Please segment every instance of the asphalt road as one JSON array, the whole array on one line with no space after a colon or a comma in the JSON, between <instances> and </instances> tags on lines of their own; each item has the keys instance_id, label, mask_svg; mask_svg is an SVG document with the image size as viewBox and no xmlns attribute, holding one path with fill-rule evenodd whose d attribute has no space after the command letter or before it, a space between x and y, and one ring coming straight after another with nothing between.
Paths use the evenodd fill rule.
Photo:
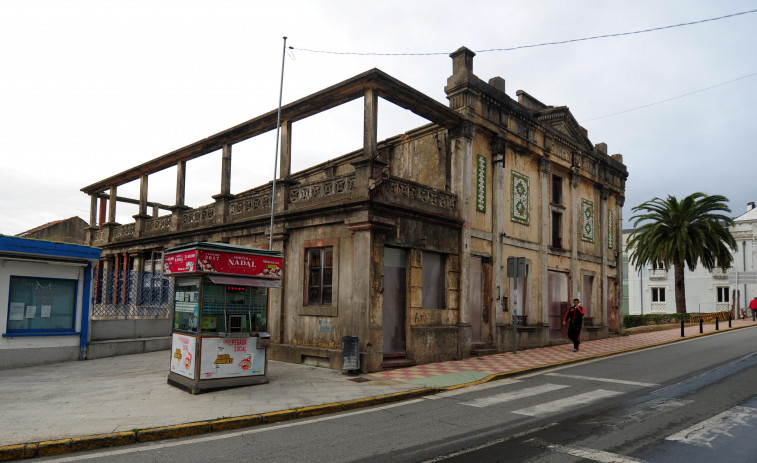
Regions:
<instances>
[{"instance_id":1,"label":"asphalt road","mask_svg":"<svg viewBox=\"0 0 757 463\"><path fill-rule=\"evenodd\" d=\"M65 456L40 461L151 462L331 462L354 461L379 462L493 462L497 461L542 462L598 461L603 462L668 462L757 461L757 328L733 331L448 392L402 403L251 429Z\"/></svg>"}]
</instances>

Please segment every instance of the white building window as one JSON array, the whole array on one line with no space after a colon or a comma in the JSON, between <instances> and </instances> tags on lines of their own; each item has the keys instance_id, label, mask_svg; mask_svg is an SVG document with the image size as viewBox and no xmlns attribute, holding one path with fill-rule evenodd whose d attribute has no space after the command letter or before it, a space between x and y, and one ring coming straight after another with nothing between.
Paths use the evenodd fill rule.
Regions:
<instances>
[{"instance_id":1,"label":"white building window","mask_svg":"<svg viewBox=\"0 0 757 463\"><path fill-rule=\"evenodd\" d=\"M729 297L729 287L724 286L720 286L716 288L717 292L717 302L720 303L726 303L730 302Z\"/></svg>"},{"instance_id":2,"label":"white building window","mask_svg":"<svg viewBox=\"0 0 757 463\"><path fill-rule=\"evenodd\" d=\"M665 301L665 288L663 287L653 287L651 288L652 292L652 302L660 302L664 303Z\"/></svg>"}]
</instances>

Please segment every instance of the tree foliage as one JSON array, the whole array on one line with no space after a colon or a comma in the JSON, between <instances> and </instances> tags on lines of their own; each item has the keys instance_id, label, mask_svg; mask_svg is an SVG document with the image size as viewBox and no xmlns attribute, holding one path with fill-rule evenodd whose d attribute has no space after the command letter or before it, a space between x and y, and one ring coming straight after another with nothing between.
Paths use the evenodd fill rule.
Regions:
<instances>
[{"instance_id":1,"label":"tree foliage","mask_svg":"<svg viewBox=\"0 0 757 463\"><path fill-rule=\"evenodd\" d=\"M631 217L634 229L629 238L628 245L632 265L639 271L647 265L655 264L669 269L672 263L675 273L676 313L686 313L685 298L684 266L693 271L699 263L709 271L718 266L725 270L730 266L733 259L732 250L736 250L736 243L728 227L733 225L733 219L724 214L731 212L727 205L727 198L720 195L707 195L698 191L679 201L676 197L668 195L667 199L655 198L631 209L636 214Z\"/></svg>"}]
</instances>

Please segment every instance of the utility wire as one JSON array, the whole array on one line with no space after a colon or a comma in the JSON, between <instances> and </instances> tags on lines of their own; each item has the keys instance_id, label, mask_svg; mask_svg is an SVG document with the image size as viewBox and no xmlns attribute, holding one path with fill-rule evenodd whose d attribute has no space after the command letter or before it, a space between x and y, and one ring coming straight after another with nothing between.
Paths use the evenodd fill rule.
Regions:
<instances>
[{"instance_id":1,"label":"utility wire","mask_svg":"<svg viewBox=\"0 0 757 463\"><path fill-rule=\"evenodd\" d=\"M558 45L576 42L606 38L624 36L639 34L693 25L725 19L757 12L757 9L712 18L647 29L635 31L609 34L566 40L519 46L507 48L496 48L474 51L478 53L512 51L522 49L539 47L551 45ZM343 52L289 47L294 50L294 49L307 52L337 55L382 56L421 56L448 55L450 52L406 53L386 53L364 52Z\"/></svg>"},{"instance_id":2,"label":"utility wire","mask_svg":"<svg viewBox=\"0 0 757 463\"><path fill-rule=\"evenodd\" d=\"M655 102L632 108L617 112L604 115L581 121L581 123L592 121L604 118L622 114L660 104L685 97L706 91L715 88L731 83L757 75L757 71L734 79L711 86L680 95Z\"/></svg>"}]
</instances>

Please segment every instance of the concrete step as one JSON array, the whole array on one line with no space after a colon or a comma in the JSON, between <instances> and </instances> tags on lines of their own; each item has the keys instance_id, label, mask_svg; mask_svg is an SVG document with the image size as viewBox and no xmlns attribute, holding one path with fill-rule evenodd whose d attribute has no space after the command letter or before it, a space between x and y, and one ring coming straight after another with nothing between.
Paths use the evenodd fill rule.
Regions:
<instances>
[{"instance_id":1,"label":"concrete step","mask_svg":"<svg viewBox=\"0 0 757 463\"><path fill-rule=\"evenodd\" d=\"M381 367L385 370L389 369L402 368L408 367L416 365L416 362L412 359L404 357L396 357L394 358L384 358Z\"/></svg>"},{"instance_id":2,"label":"concrete step","mask_svg":"<svg viewBox=\"0 0 757 463\"><path fill-rule=\"evenodd\" d=\"M475 349L471 349L470 353L471 357L479 357L497 354L498 350L495 348L479 348Z\"/></svg>"}]
</instances>

